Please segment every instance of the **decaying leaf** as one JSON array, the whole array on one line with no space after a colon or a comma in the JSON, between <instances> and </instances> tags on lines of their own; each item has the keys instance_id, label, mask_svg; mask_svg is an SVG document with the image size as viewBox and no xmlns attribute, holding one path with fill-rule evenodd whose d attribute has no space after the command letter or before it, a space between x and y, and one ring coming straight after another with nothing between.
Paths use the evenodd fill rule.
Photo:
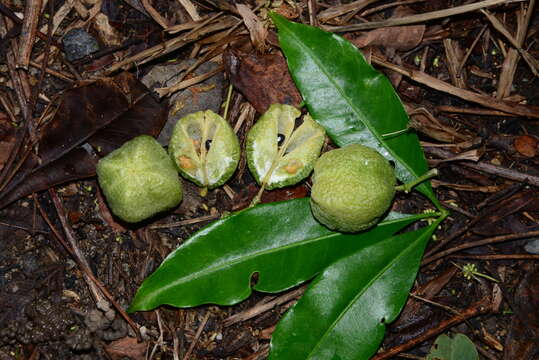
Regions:
<instances>
[{"instance_id":1,"label":"decaying leaf","mask_svg":"<svg viewBox=\"0 0 539 360\"><path fill-rule=\"evenodd\" d=\"M262 114L267 111L271 104L286 104L298 107L303 100L291 77L285 60L282 56L270 54L264 55L246 54L237 49L226 50L223 56L226 71L234 87L242 93L258 112Z\"/></svg>"},{"instance_id":2,"label":"decaying leaf","mask_svg":"<svg viewBox=\"0 0 539 360\"><path fill-rule=\"evenodd\" d=\"M237 4L236 6L239 13L243 19L245 25L249 31L250 37L252 42L254 46L258 51L262 53L266 50L267 46L265 42L268 32L264 25L252 10L247 6L243 4Z\"/></svg>"},{"instance_id":3,"label":"decaying leaf","mask_svg":"<svg viewBox=\"0 0 539 360\"><path fill-rule=\"evenodd\" d=\"M248 133L246 149L249 167L257 182L269 189L273 189L295 184L309 175L313 168L314 164L320 153L324 140L325 133L323 128L308 115L303 118L303 122L299 127L295 128L296 119L301 115L300 111L289 105L274 104L269 109L255 124Z\"/></svg>"},{"instance_id":4,"label":"decaying leaf","mask_svg":"<svg viewBox=\"0 0 539 360\"><path fill-rule=\"evenodd\" d=\"M0 170L2 169L9 156L11 150L15 142L15 128L10 123L7 114L0 112Z\"/></svg>"},{"instance_id":5,"label":"decaying leaf","mask_svg":"<svg viewBox=\"0 0 539 360\"><path fill-rule=\"evenodd\" d=\"M125 72L111 78L106 78L84 84L66 91L52 119L41 127L37 156L29 155L13 179L0 194L0 208L16 200L15 194L20 197L68 181L84 178L95 174L95 160L83 149L74 150L87 141L93 142L105 152L109 152L130 138L145 133L153 134L159 131L163 123L163 105L159 105L151 98L149 93L132 74ZM119 119L121 123L109 130L101 132L106 126Z\"/></svg>"},{"instance_id":6,"label":"decaying leaf","mask_svg":"<svg viewBox=\"0 0 539 360\"><path fill-rule=\"evenodd\" d=\"M125 337L120 339L119 339L112 342L105 347L105 350L112 359L115 360L123 359L127 357L132 360L141 360L145 359L146 350L149 345L145 342L138 342L136 338Z\"/></svg>"},{"instance_id":7,"label":"decaying leaf","mask_svg":"<svg viewBox=\"0 0 539 360\"><path fill-rule=\"evenodd\" d=\"M505 349L503 359L536 359L539 354L539 314L537 310L539 306L539 269L522 268L527 274L519 284L515 293L514 306L512 309L515 313L513 317L508 335L506 339Z\"/></svg>"},{"instance_id":8,"label":"decaying leaf","mask_svg":"<svg viewBox=\"0 0 539 360\"><path fill-rule=\"evenodd\" d=\"M32 193L48 189L53 186L74 180L86 178L94 176L97 162L87 151L82 148L76 148L61 158L35 170L29 176L25 176L21 179L16 178L14 182L2 192L0 199L0 209L12 202Z\"/></svg>"},{"instance_id":9,"label":"decaying leaf","mask_svg":"<svg viewBox=\"0 0 539 360\"><path fill-rule=\"evenodd\" d=\"M129 96L136 101L127 110L111 123L94 134L88 141L96 150L101 155L105 155L118 148L123 144L137 136L145 134L157 137L167 120L168 113L168 109L166 101L159 103L152 97L145 86L140 82L133 78L130 81L130 91Z\"/></svg>"},{"instance_id":10,"label":"decaying leaf","mask_svg":"<svg viewBox=\"0 0 539 360\"><path fill-rule=\"evenodd\" d=\"M514 146L517 151L522 155L526 157L534 157L537 153L537 149L538 143L537 139L529 135L524 135L516 138L514 142Z\"/></svg>"},{"instance_id":11,"label":"decaying leaf","mask_svg":"<svg viewBox=\"0 0 539 360\"><path fill-rule=\"evenodd\" d=\"M187 115L178 121L174 128L169 146L169 152L176 163L181 174L188 179L203 187L212 188L222 185L232 176L238 164L240 156L239 141L229 124L220 115L208 110Z\"/></svg>"},{"instance_id":12,"label":"decaying leaf","mask_svg":"<svg viewBox=\"0 0 539 360\"><path fill-rule=\"evenodd\" d=\"M373 30L362 34L358 37L350 41L360 49L369 45L374 46L381 46L391 48L402 51L407 51L417 46L422 41L425 30L425 25L413 25L407 26L386 27Z\"/></svg>"}]
</instances>

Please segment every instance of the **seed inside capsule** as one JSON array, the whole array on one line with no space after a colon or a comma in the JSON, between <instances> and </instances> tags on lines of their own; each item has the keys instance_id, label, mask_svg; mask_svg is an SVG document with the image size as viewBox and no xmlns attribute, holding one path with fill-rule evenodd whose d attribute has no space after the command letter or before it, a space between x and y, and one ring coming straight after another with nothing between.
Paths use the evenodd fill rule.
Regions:
<instances>
[{"instance_id":1,"label":"seed inside capsule","mask_svg":"<svg viewBox=\"0 0 539 360\"><path fill-rule=\"evenodd\" d=\"M206 151L209 151L212 141L211 139L207 139L205 142L205 147Z\"/></svg>"},{"instance_id":2,"label":"seed inside capsule","mask_svg":"<svg viewBox=\"0 0 539 360\"><path fill-rule=\"evenodd\" d=\"M277 138L277 145L280 147L284 143L285 137L283 134L278 133Z\"/></svg>"},{"instance_id":3,"label":"seed inside capsule","mask_svg":"<svg viewBox=\"0 0 539 360\"><path fill-rule=\"evenodd\" d=\"M190 158L182 155L178 159L179 164L181 168L189 170L195 167L194 164Z\"/></svg>"},{"instance_id":4,"label":"seed inside capsule","mask_svg":"<svg viewBox=\"0 0 539 360\"><path fill-rule=\"evenodd\" d=\"M296 159L292 159L284 168L285 171L290 174L294 174L303 166L302 162Z\"/></svg>"}]
</instances>

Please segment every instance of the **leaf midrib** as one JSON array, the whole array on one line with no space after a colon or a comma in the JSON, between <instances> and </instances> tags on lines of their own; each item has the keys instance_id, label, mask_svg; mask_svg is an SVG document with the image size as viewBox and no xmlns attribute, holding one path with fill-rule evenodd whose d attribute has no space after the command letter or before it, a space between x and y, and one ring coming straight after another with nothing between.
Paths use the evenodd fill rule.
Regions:
<instances>
[{"instance_id":1,"label":"leaf midrib","mask_svg":"<svg viewBox=\"0 0 539 360\"><path fill-rule=\"evenodd\" d=\"M202 274L202 276L221 270L225 268L239 263L246 262L260 256L274 253L291 248L298 247L319 241L325 240L332 237L343 236L339 233L330 233L330 234L300 241L292 243L287 245L256 252L244 257L238 257L235 259L212 267L206 268L200 271L194 272L186 276L182 277L166 286L160 288L163 292L173 287L179 286L179 284L186 283Z\"/></svg>"},{"instance_id":2,"label":"leaf midrib","mask_svg":"<svg viewBox=\"0 0 539 360\"><path fill-rule=\"evenodd\" d=\"M420 236L414 241L403 251L396 257L380 270L361 290L348 304L334 321L330 325L328 328L320 338L320 339L309 353L305 359L309 359L314 352L319 348L330 333L332 331L342 318L356 302L358 298L362 296L371 286L375 282L392 266L399 260L414 248L418 241L423 238L424 235Z\"/></svg>"}]
</instances>

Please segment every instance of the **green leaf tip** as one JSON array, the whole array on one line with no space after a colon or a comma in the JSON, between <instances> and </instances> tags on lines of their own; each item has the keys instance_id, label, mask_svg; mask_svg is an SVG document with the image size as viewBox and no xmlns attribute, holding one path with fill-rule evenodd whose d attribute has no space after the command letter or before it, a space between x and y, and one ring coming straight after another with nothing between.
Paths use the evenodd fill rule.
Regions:
<instances>
[{"instance_id":1,"label":"green leaf tip","mask_svg":"<svg viewBox=\"0 0 539 360\"><path fill-rule=\"evenodd\" d=\"M280 15L273 13L270 15L277 28L281 48L286 57L291 75L300 91L313 118L322 125L333 142L341 147L351 143L358 143L374 148L389 160L395 163L396 176L404 183L408 183L427 172L427 164L416 134L412 131L406 131L397 136L385 138L383 134L392 134L408 127L408 117L400 99L387 78L371 66L356 47L341 36L324 31L318 28L289 21ZM438 207L441 207L428 181L418 185L416 189L427 197Z\"/></svg>"},{"instance_id":2,"label":"green leaf tip","mask_svg":"<svg viewBox=\"0 0 539 360\"><path fill-rule=\"evenodd\" d=\"M439 222L434 223L421 229L393 236L381 237L376 241L338 260L329 266L310 284L309 288L302 297L282 318L273 334L271 342L270 360L305 360L338 358L343 359L368 359L375 353L384 337L386 325L395 320L405 303L416 276L424 249Z\"/></svg>"},{"instance_id":3,"label":"green leaf tip","mask_svg":"<svg viewBox=\"0 0 539 360\"><path fill-rule=\"evenodd\" d=\"M431 216L423 214L403 216L392 213L383 221L368 231L356 234L343 234L330 231L315 220L311 214L308 198L258 205L230 215L207 226L195 234L168 256L154 273L144 280L130 306L130 311L147 311L165 303L179 308L211 303L223 305L232 305L248 297L252 291L250 280L253 273L259 273L259 278L253 289L264 292L278 292L290 288L310 279L329 264L377 240L391 235L415 221Z\"/></svg>"}]
</instances>

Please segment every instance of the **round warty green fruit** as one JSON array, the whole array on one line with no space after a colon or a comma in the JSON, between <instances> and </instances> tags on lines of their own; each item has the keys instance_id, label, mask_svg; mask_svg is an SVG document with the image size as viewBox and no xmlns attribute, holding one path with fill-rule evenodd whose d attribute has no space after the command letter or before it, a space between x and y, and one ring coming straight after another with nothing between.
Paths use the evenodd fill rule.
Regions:
<instances>
[{"instance_id":1,"label":"round warty green fruit","mask_svg":"<svg viewBox=\"0 0 539 360\"><path fill-rule=\"evenodd\" d=\"M237 167L240 157L240 149L239 142L232 128L222 117L209 110L190 114L180 119L174 127L169 145L169 153L177 165L181 175L199 186L212 189L225 183L233 174Z\"/></svg>"},{"instance_id":2,"label":"round warty green fruit","mask_svg":"<svg viewBox=\"0 0 539 360\"><path fill-rule=\"evenodd\" d=\"M342 232L357 232L368 228L376 224L389 208L392 202L395 192L396 179L393 167L385 158L372 148L358 144L353 144L324 153L316 162L312 179L311 202L312 213L317 220L331 229Z\"/></svg>"},{"instance_id":3,"label":"round warty green fruit","mask_svg":"<svg viewBox=\"0 0 539 360\"><path fill-rule=\"evenodd\" d=\"M154 138L143 134L127 142L121 147L107 155L98 162L97 169L97 177L112 213L127 222L135 223L148 218L158 213L177 206L182 198L182 186L175 165L166 152Z\"/></svg>"}]
</instances>

